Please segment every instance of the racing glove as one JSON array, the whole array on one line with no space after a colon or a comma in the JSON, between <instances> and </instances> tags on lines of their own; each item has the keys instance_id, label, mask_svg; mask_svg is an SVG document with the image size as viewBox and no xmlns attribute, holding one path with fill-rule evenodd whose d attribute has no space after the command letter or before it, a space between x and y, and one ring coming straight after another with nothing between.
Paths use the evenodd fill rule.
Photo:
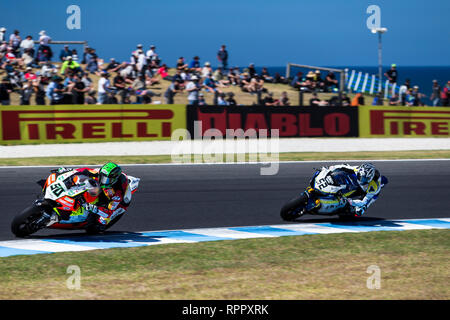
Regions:
<instances>
[{"instance_id":1,"label":"racing glove","mask_svg":"<svg viewBox=\"0 0 450 320\"><path fill-rule=\"evenodd\" d=\"M73 170L74 169L70 168L61 167L57 169L56 172L56 173L60 174L68 172Z\"/></svg>"},{"instance_id":2,"label":"racing glove","mask_svg":"<svg viewBox=\"0 0 450 320\"><path fill-rule=\"evenodd\" d=\"M84 203L83 206L84 209L95 214L99 213L98 212L98 207L95 205L87 203Z\"/></svg>"}]
</instances>

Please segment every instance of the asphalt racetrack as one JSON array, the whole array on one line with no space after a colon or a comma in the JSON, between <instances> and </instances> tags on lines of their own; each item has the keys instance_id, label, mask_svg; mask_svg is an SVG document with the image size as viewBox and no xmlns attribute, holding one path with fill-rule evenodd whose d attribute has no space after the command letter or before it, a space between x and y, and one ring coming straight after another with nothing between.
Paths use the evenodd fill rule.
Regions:
<instances>
[{"instance_id":1,"label":"asphalt racetrack","mask_svg":"<svg viewBox=\"0 0 450 320\"><path fill-rule=\"evenodd\" d=\"M125 173L141 178L140 186L127 213L110 231L121 231L125 232L195 228L263 225L284 223L279 216L280 209L283 204L305 189L313 173L313 168L334 164L339 162L297 162L293 163L279 163L279 174L268 176L260 175L261 164L168 165L152 165L122 166ZM377 202L371 206L365 215L366 219L394 219L435 218L450 217L450 160L400 161L377 161L373 162L389 180L389 184L383 189ZM2 167L0 171L0 201L2 208L0 215L0 240L9 240L18 239L10 232L10 224L14 216L33 202L41 188L34 182L49 176L50 167ZM42 230L35 234L39 237L62 234L84 234L84 231ZM321 222L338 220L338 217L323 217L307 215L300 218L297 222ZM355 165L362 161L348 162Z\"/></svg>"}]
</instances>

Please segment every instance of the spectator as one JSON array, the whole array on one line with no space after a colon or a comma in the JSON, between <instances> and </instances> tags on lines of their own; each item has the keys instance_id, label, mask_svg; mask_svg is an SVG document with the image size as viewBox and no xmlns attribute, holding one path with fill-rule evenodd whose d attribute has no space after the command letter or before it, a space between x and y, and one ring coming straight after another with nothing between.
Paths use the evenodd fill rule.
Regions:
<instances>
[{"instance_id":1,"label":"spectator","mask_svg":"<svg viewBox=\"0 0 450 320\"><path fill-rule=\"evenodd\" d=\"M22 41L21 36L20 38L19 32L18 30L14 30L13 34L10 35L9 42L9 46L13 48L13 52L19 57L20 57L20 45Z\"/></svg>"},{"instance_id":2,"label":"spectator","mask_svg":"<svg viewBox=\"0 0 450 320\"><path fill-rule=\"evenodd\" d=\"M86 71L87 71L92 74L96 74L98 75L99 68L98 63L98 57L95 51L96 50L92 48L91 47L86 55Z\"/></svg>"},{"instance_id":3,"label":"spectator","mask_svg":"<svg viewBox=\"0 0 450 320\"><path fill-rule=\"evenodd\" d=\"M260 92L267 92L267 90L268 89L264 88L264 80L257 75L256 75L251 79L250 83L249 90L251 92L259 93Z\"/></svg>"},{"instance_id":4,"label":"spectator","mask_svg":"<svg viewBox=\"0 0 450 320\"><path fill-rule=\"evenodd\" d=\"M68 45L65 45L63 49L61 51L59 57L61 62L63 62L70 56L72 56L72 52L69 49Z\"/></svg>"},{"instance_id":5,"label":"spectator","mask_svg":"<svg viewBox=\"0 0 450 320\"><path fill-rule=\"evenodd\" d=\"M365 101L364 96L360 93L356 93L356 94L352 100L351 106L358 106L365 105Z\"/></svg>"},{"instance_id":6,"label":"spectator","mask_svg":"<svg viewBox=\"0 0 450 320\"><path fill-rule=\"evenodd\" d=\"M181 84L180 86L182 79L180 82L180 79L175 79L169 86L164 95L166 104L173 104L174 102L174 98L176 94L183 91Z\"/></svg>"},{"instance_id":7,"label":"spectator","mask_svg":"<svg viewBox=\"0 0 450 320\"><path fill-rule=\"evenodd\" d=\"M412 93L414 97L414 106L423 106L424 104L422 100L422 99L424 96L423 94L419 92L419 87L414 85Z\"/></svg>"},{"instance_id":8,"label":"spectator","mask_svg":"<svg viewBox=\"0 0 450 320\"><path fill-rule=\"evenodd\" d=\"M201 59L197 56L196 55L190 63L188 67L190 71L190 72L195 73L200 73L201 71L200 60Z\"/></svg>"},{"instance_id":9,"label":"spectator","mask_svg":"<svg viewBox=\"0 0 450 320\"><path fill-rule=\"evenodd\" d=\"M441 93L441 88L439 85L437 80L433 80L432 90L432 94L430 98L431 101L433 106L439 106L441 105L441 101L440 97Z\"/></svg>"},{"instance_id":10,"label":"spectator","mask_svg":"<svg viewBox=\"0 0 450 320\"><path fill-rule=\"evenodd\" d=\"M85 64L87 63L86 58L86 57L89 53L90 52L90 48L87 46L85 46L83 52L83 54L81 64Z\"/></svg>"},{"instance_id":11,"label":"spectator","mask_svg":"<svg viewBox=\"0 0 450 320\"><path fill-rule=\"evenodd\" d=\"M190 80L186 86L186 90L188 93L188 104L191 105L198 105L199 99L199 92L201 89L198 83L198 77L194 75L195 76L192 76Z\"/></svg>"},{"instance_id":12,"label":"spectator","mask_svg":"<svg viewBox=\"0 0 450 320\"><path fill-rule=\"evenodd\" d=\"M159 67L161 62L161 60L159 56L156 52L156 46L152 45L150 46L150 50L148 50L146 54L148 60L148 64L155 68Z\"/></svg>"},{"instance_id":13,"label":"spectator","mask_svg":"<svg viewBox=\"0 0 450 320\"><path fill-rule=\"evenodd\" d=\"M408 89L406 93L406 95L405 102L406 106L414 106L415 104L415 98L412 92L412 89Z\"/></svg>"},{"instance_id":14,"label":"spectator","mask_svg":"<svg viewBox=\"0 0 450 320\"><path fill-rule=\"evenodd\" d=\"M21 89L20 94L20 105L30 105L30 100L32 95L34 91L32 83L32 80L27 80L29 81L26 81Z\"/></svg>"},{"instance_id":15,"label":"spectator","mask_svg":"<svg viewBox=\"0 0 450 320\"><path fill-rule=\"evenodd\" d=\"M208 76L208 75L213 73L213 70L212 70L210 62L205 62L204 66L201 71L201 75L203 79L204 78Z\"/></svg>"},{"instance_id":16,"label":"spectator","mask_svg":"<svg viewBox=\"0 0 450 320\"><path fill-rule=\"evenodd\" d=\"M222 45L220 49L217 54L217 58L220 64L220 66L225 72L228 68L228 52L225 45Z\"/></svg>"},{"instance_id":17,"label":"spectator","mask_svg":"<svg viewBox=\"0 0 450 320\"><path fill-rule=\"evenodd\" d=\"M52 77L53 73L54 73L55 67L50 61L48 61L42 66L41 71L41 75L44 77L48 78Z\"/></svg>"},{"instance_id":18,"label":"spectator","mask_svg":"<svg viewBox=\"0 0 450 320\"><path fill-rule=\"evenodd\" d=\"M342 106L350 106L351 104L350 98L349 98L345 92L342 92L341 97Z\"/></svg>"},{"instance_id":19,"label":"spectator","mask_svg":"<svg viewBox=\"0 0 450 320\"><path fill-rule=\"evenodd\" d=\"M401 100L399 94L395 93L389 100L389 105L392 106L397 106L401 104Z\"/></svg>"},{"instance_id":20,"label":"spectator","mask_svg":"<svg viewBox=\"0 0 450 320\"><path fill-rule=\"evenodd\" d=\"M93 90L93 83L92 78L91 80L88 76L88 74L84 73L81 79L82 81L89 90L88 92L92 90Z\"/></svg>"},{"instance_id":21,"label":"spectator","mask_svg":"<svg viewBox=\"0 0 450 320\"><path fill-rule=\"evenodd\" d=\"M223 106L227 106L228 104L227 100L226 102L226 97L225 93L220 93L218 96L217 101L217 105Z\"/></svg>"},{"instance_id":22,"label":"spectator","mask_svg":"<svg viewBox=\"0 0 450 320\"><path fill-rule=\"evenodd\" d=\"M305 82L303 78L303 73L301 72L297 72L297 73L293 79L290 84L294 89L298 89L299 90L304 87L306 86Z\"/></svg>"},{"instance_id":23,"label":"spectator","mask_svg":"<svg viewBox=\"0 0 450 320\"><path fill-rule=\"evenodd\" d=\"M276 72L274 76L274 83L281 84L287 84L288 82L285 77L281 76L280 73Z\"/></svg>"},{"instance_id":24,"label":"spectator","mask_svg":"<svg viewBox=\"0 0 450 320\"><path fill-rule=\"evenodd\" d=\"M71 54L74 60L77 61L78 61L78 54L76 49L72 49L71 52Z\"/></svg>"},{"instance_id":25,"label":"spectator","mask_svg":"<svg viewBox=\"0 0 450 320\"><path fill-rule=\"evenodd\" d=\"M262 101L262 104L265 106L275 106L279 104L279 101L274 99L273 97L273 93L269 91Z\"/></svg>"},{"instance_id":26,"label":"spectator","mask_svg":"<svg viewBox=\"0 0 450 320\"><path fill-rule=\"evenodd\" d=\"M51 61L53 54L49 44L51 42L51 38L47 35L45 30L41 30L39 34L40 36L39 40L38 55L38 60L41 61Z\"/></svg>"},{"instance_id":27,"label":"spectator","mask_svg":"<svg viewBox=\"0 0 450 320\"><path fill-rule=\"evenodd\" d=\"M312 85L314 89L318 89L323 92L324 90L325 92L325 83L322 78L320 70L316 70L314 73L312 83Z\"/></svg>"},{"instance_id":28,"label":"spectator","mask_svg":"<svg viewBox=\"0 0 450 320\"><path fill-rule=\"evenodd\" d=\"M109 63L105 69L104 70L104 71L111 72L117 72L119 69L121 65L121 64L116 61L115 58L111 58Z\"/></svg>"},{"instance_id":29,"label":"spectator","mask_svg":"<svg viewBox=\"0 0 450 320\"><path fill-rule=\"evenodd\" d=\"M65 89L63 84L60 82L62 82L62 78L60 77L55 77L54 82L55 83L54 87L52 91L51 100L51 105L55 105L62 104L64 100L64 93Z\"/></svg>"},{"instance_id":30,"label":"spectator","mask_svg":"<svg viewBox=\"0 0 450 320\"><path fill-rule=\"evenodd\" d=\"M214 72L212 77L214 81L215 81L222 87L228 87L230 83L230 81L226 79L225 78L222 72L222 68L218 67Z\"/></svg>"},{"instance_id":31,"label":"spectator","mask_svg":"<svg viewBox=\"0 0 450 320\"><path fill-rule=\"evenodd\" d=\"M314 92L312 95L312 97L309 102L310 102L310 106L327 106L328 104L328 102L324 100L319 99L317 93Z\"/></svg>"},{"instance_id":32,"label":"spectator","mask_svg":"<svg viewBox=\"0 0 450 320\"><path fill-rule=\"evenodd\" d=\"M68 56L64 62L61 66L61 70L59 74L64 75L68 72L77 73L83 74L83 69L82 71L81 66L78 62L74 61L73 62L72 56Z\"/></svg>"},{"instance_id":33,"label":"spectator","mask_svg":"<svg viewBox=\"0 0 450 320\"><path fill-rule=\"evenodd\" d=\"M8 45L7 50L5 56L6 60L17 63L18 61L17 56L15 55L13 47L9 46Z\"/></svg>"},{"instance_id":34,"label":"spectator","mask_svg":"<svg viewBox=\"0 0 450 320\"><path fill-rule=\"evenodd\" d=\"M448 81L446 85L442 91L441 94L442 106L450 106L450 81Z\"/></svg>"},{"instance_id":35,"label":"spectator","mask_svg":"<svg viewBox=\"0 0 450 320\"><path fill-rule=\"evenodd\" d=\"M73 103L76 104L84 104L85 102L85 93L89 92L89 87L86 87L85 83L82 80L79 76L80 75L74 75L74 85L72 89L73 95Z\"/></svg>"},{"instance_id":36,"label":"spectator","mask_svg":"<svg viewBox=\"0 0 450 320\"><path fill-rule=\"evenodd\" d=\"M325 79L325 90L326 92L333 91L337 90L338 86L338 81L335 76L335 74L331 71L329 71Z\"/></svg>"},{"instance_id":37,"label":"spectator","mask_svg":"<svg viewBox=\"0 0 450 320\"><path fill-rule=\"evenodd\" d=\"M236 68L230 68L227 74L227 78L229 83L235 86L238 85L239 85L240 81L239 76L239 70L236 66Z\"/></svg>"},{"instance_id":38,"label":"spectator","mask_svg":"<svg viewBox=\"0 0 450 320\"><path fill-rule=\"evenodd\" d=\"M25 39L21 41L20 46L20 47L23 51L24 52L28 52L28 54L32 57L34 57L35 52L34 47L34 42L31 35L28 35Z\"/></svg>"},{"instance_id":39,"label":"spectator","mask_svg":"<svg viewBox=\"0 0 450 320\"><path fill-rule=\"evenodd\" d=\"M88 92L88 95L85 100L85 104L92 105L98 104L97 103L97 99L95 97L96 91L94 90L92 90Z\"/></svg>"},{"instance_id":40,"label":"spectator","mask_svg":"<svg viewBox=\"0 0 450 320\"><path fill-rule=\"evenodd\" d=\"M0 42L2 42L6 40L6 35L5 37L6 31L7 29L5 27L1 27L0 30Z\"/></svg>"},{"instance_id":41,"label":"spectator","mask_svg":"<svg viewBox=\"0 0 450 320\"><path fill-rule=\"evenodd\" d=\"M204 87L206 91L213 93L222 93L222 92L218 87L211 74L209 72L203 82L203 89Z\"/></svg>"},{"instance_id":42,"label":"spectator","mask_svg":"<svg viewBox=\"0 0 450 320\"><path fill-rule=\"evenodd\" d=\"M118 74L114 77L113 81L113 85L115 89L115 93L118 94L121 99L120 103L123 104L125 104L127 99L128 93L126 86L126 82L124 77L119 74Z\"/></svg>"},{"instance_id":43,"label":"spectator","mask_svg":"<svg viewBox=\"0 0 450 320\"><path fill-rule=\"evenodd\" d=\"M144 50L138 49L137 52L137 61L136 66L139 74L142 76L146 73L145 72L147 64L147 59L143 51Z\"/></svg>"},{"instance_id":44,"label":"spectator","mask_svg":"<svg viewBox=\"0 0 450 320\"><path fill-rule=\"evenodd\" d=\"M53 91L56 86L56 78L59 76L52 76L51 80L46 89L46 96L49 101L53 100L52 99Z\"/></svg>"},{"instance_id":45,"label":"spectator","mask_svg":"<svg viewBox=\"0 0 450 320\"><path fill-rule=\"evenodd\" d=\"M109 78L110 74L107 72L102 72L101 77L98 82L98 100L97 104L105 104L105 103L108 98L108 94L111 90L110 86L110 82Z\"/></svg>"},{"instance_id":46,"label":"spectator","mask_svg":"<svg viewBox=\"0 0 450 320\"><path fill-rule=\"evenodd\" d=\"M40 68L40 66L39 65L35 63L35 60L33 56L33 52L32 49L25 49L22 55L23 64L28 67Z\"/></svg>"},{"instance_id":47,"label":"spectator","mask_svg":"<svg viewBox=\"0 0 450 320\"><path fill-rule=\"evenodd\" d=\"M271 76L270 75L267 68L265 67L263 67L261 73L261 78L266 82L274 83L272 82L274 82L274 78Z\"/></svg>"},{"instance_id":48,"label":"spectator","mask_svg":"<svg viewBox=\"0 0 450 320\"><path fill-rule=\"evenodd\" d=\"M181 85L184 81L183 74L182 76L183 70L180 69L176 69L175 72L176 73L172 76L168 76L165 78L166 80L174 82L175 80L179 80L179 81Z\"/></svg>"},{"instance_id":49,"label":"spectator","mask_svg":"<svg viewBox=\"0 0 450 320\"><path fill-rule=\"evenodd\" d=\"M203 106L204 106L208 105L205 100L204 95L204 94L200 92L199 95L198 105Z\"/></svg>"},{"instance_id":50,"label":"spectator","mask_svg":"<svg viewBox=\"0 0 450 320\"><path fill-rule=\"evenodd\" d=\"M13 87L8 77L4 77L2 80L2 82L0 84L0 101L1 105L10 105L10 95L13 91Z\"/></svg>"},{"instance_id":51,"label":"spectator","mask_svg":"<svg viewBox=\"0 0 450 320\"><path fill-rule=\"evenodd\" d=\"M404 84L402 86L401 85L399 91L400 101L401 101L400 103L403 107L406 103L406 98L407 92L410 88L410 80L408 79L406 79Z\"/></svg>"},{"instance_id":52,"label":"spectator","mask_svg":"<svg viewBox=\"0 0 450 320\"><path fill-rule=\"evenodd\" d=\"M33 80L37 79L37 76L33 71L31 67L27 67L26 70L26 72L24 76L27 81L29 80Z\"/></svg>"},{"instance_id":53,"label":"spectator","mask_svg":"<svg viewBox=\"0 0 450 320\"><path fill-rule=\"evenodd\" d=\"M390 83L397 83L398 73L396 68L396 64L392 64L390 69L384 74L387 79L388 79Z\"/></svg>"},{"instance_id":54,"label":"spectator","mask_svg":"<svg viewBox=\"0 0 450 320\"><path fill-rule=\"evenodd\" d=\"M157 75L161 77L162 80L168 77L169 75L168 71L169 71L167 66L168 65L164 64L158 69L157 74ZM153 85L153 82L152 83Z\"/></svg>"},{"instance_id":55,"label":"spectator","mask_svg":"<svg viewBox=\"0 0 450 320\"><path fill-rule=\"evenodd\" d=\"M247 71L249 74L250 78L254 78L257 74L254 63L250 63L249 67L246 69L248 69Z\"/></svg>"},{"instance_id":56,"label":"spectator","mask_svg":"<svg viewBox=\"0 0 450 320\"><path fill-rule=\"evenodd\" d=\"M228 105L232 106L236 106L237 104L236 100L234 98L234 93L232 92L228 92L227 95L227 101Z\"/></svg>"},{"instance_id":57,"label":"spectator","mask_svg":"<svg viewBox=\"0 0 450 320\"><path fill-rule=\"evenodd\" d=\"M248 88L250 85L251 80L248 73L247 72L243 72L239 77L239 85L242 91L245 92L250 92Z\"/></svg>"},{"instance_id":58,"label":"spectator","mask_svg":"<svg viewBox=\"0 0 450 320\"><path fill-rule=\"evenodd\" d=\"M374 98L372 102L373 107L374 106L378 106L383 105L383 100L382 95L381 93L377 93Z\"/></svg>"},{"instance_id":59,"label":"spectator","mask_svg":"<svg viewBox=\"0 0 450 320\"><path fill-rule=\"evenodd\" d=\"M45 94L44 85L41 81L42 77L38 75L37 79L33 80L32 79L33 90L35 94L35 101L36 105L46 105L45 98Z\"/></svg>"},{"instance_id":60,"label":"spectator","mask_svg":"<svg viewBox=\"0 0 450 320\"><path fill-rule=\"evenodd\" d=\"M0 61L2 60L5 55L7 51L7 48L8 46L6 41L2 41L0 45Z\"/></svg>"},{"instance_id":61,"label":"spectator","mask_svg":"<svg viewBox=\"0 0 450 320\"><path fill-rule=\"evenodd\" d=\"M286 91L284 91L281 93L281 97L279 101L279 105L282 106L290 106L291 104L289 100L288 95Z\"/></svg>"},{"instance_id":62,"label":"spectator","mask_svg":"<svg viewBox=\"0 0 450 320\"><path fill-rule=\"evenodd\" d=\"M184 57L180 57L177 61L176 65L176 69L179 70L183 70L187 68L188 68L188 64L185 63Z\"/></svg>"}]
</instances>

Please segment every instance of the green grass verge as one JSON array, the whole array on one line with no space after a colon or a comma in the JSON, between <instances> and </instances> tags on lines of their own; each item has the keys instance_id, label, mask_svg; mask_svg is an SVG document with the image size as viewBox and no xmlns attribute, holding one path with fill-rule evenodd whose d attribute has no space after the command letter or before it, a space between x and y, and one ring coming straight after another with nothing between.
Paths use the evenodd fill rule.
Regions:
<instances>
[{"instance_id":1,"label":"green grass verge","mask_svg":"<svg viewBox=\"0 0 450 320\"><path fill-rule=\"evenodd\" d=\"M450 299L449 277L450 230L418 230L414 231L388 231L318 235L208 242L192 244L169 244L154 246L35 255L0 258L0 299ZM78 265L81 271L81 290L69 290L65 284L69 276L66 272L69 265ZM371 291L366 285L368 276L367 269L371 265L377 265L381 271L381 289Z\"/></svg>"},{"instance_id":2,"label":"green grass verge","mask_svg":"<svg viewBox=\"0 0 450 320\"><path fill-rule=\"evenodd\" d=\"M279 161L295 161L318 160L348 160L379 159L422 159L445 158L450 158L450 150L440 150L436 151L398 151L394 152L390 151L386 152L309 152L287 153L279 153ZM46 157L24 158L12 158L0 159L0 166L52 165L69 165L92 164L102 164L109 161L114 161L121 164L172 163L171 155L159 155L157 156L91 156L69 157ZM258 159L250 155L246 155L246 160L251 159ZM225 155L221 161L226 162ZM191 160L194 160L194 156L192 156ZM234 157L237 161L237 156Z\"/></svg>"}]
</instances>

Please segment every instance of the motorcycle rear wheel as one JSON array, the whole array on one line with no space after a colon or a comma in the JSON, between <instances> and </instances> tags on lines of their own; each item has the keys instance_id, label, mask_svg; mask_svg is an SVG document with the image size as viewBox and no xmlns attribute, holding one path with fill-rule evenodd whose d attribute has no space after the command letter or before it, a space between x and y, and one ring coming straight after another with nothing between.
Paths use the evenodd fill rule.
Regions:
<instances>
[{"instance_id":1,"label":"motorcycle rear wheel","mask_svg":"<svg viewBox=\"0 0 450 320\"><path fill-rule=\"evenodd\" d=\"M293 221L303 215L303 212L306 206L307 200L307 196L303 193L299 196L294 198L285 204L282 208L280 212L280 215L283 220L288 221Z\"/></svg>"},{"instance_id":2,"label":"motorcycle rear wheel","mask_svg":"<svg viewBox=\"0 0 450 320\"><path fill-rule=\"evenodd\" d=\"M24 210L18 215L14 218L11 224L11 229L12 233L18 237L25 237L32 234L40 229L33 228L30 224L34 220L38 218L42 215L41 209L35 206L30 206Z\"/></svg>"}]
</instances>

